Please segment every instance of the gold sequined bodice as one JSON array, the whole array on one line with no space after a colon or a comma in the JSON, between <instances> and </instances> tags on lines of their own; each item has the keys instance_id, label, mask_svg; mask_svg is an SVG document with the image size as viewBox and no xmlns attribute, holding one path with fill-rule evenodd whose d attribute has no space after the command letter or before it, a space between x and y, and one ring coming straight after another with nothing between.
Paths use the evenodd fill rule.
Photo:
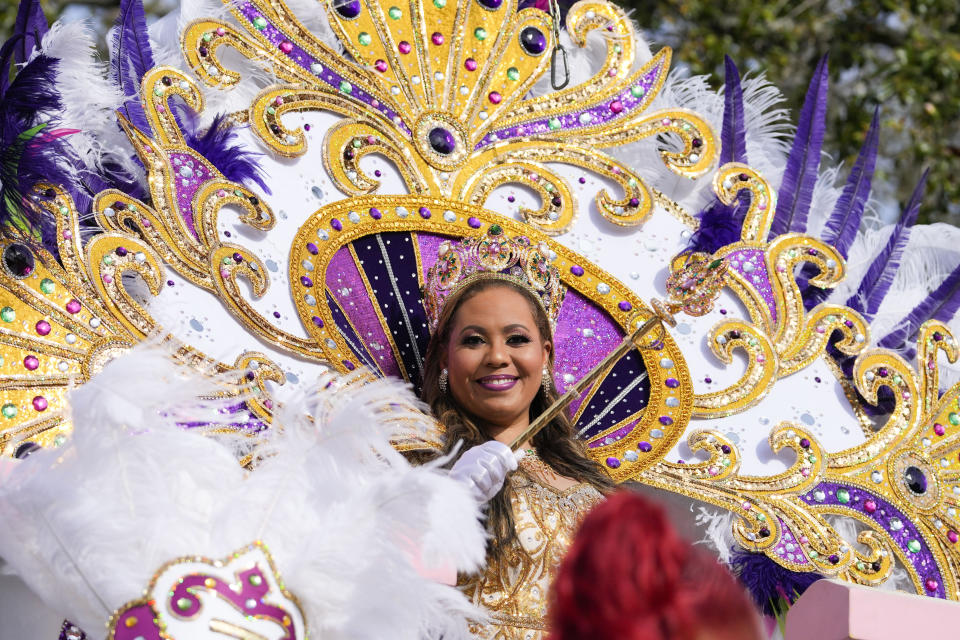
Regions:
<instances>
[{"instance_id":1,"label":"gold sequined bodice","mask_svg":"<svg viewBox=\"0 0 960 640\"><path fill-rule=\"evenodd\" d=\"M489 611L492 623L471 625L476 637L486 640L540 640L545 633L545 618L549 586L558 567L571 543L578 524L590 509L602 500L602 496L592 485L580 483L565 490L558 490L543 483L520 469L508 479L511 492L511 500L517 536L507 551L503 562L490 561L480 574L461 579L461 587L471 601Z\"/></svg>"}]
</instances>

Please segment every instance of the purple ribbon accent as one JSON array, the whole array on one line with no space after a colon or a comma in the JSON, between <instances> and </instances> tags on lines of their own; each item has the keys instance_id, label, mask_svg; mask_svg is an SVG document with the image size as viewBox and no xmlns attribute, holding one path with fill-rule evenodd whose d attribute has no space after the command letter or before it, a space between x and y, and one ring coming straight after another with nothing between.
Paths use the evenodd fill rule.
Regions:
<instances>
[{"instance_id":1,"label":"purple ribbon accent","mask_svg":"<svg viewBox=\"0 0 960 640\"><path fill-rule=\"evenodd\" d=\"M312 73L311 68L312 64L322 64L285 35L281 29L275 25L254 6L249 3L243 3L239 8L242 15L250 21L252 29L260 32L274 46L302 68ZM364 103L379 112L396 125L407 135L412 135L407 125L400 120L397 113L360 88L353 86L350 94L343 94ZM323 64L323 71L316 77L339 91L340 85L344 78ZM261 30L252 25L255 18L261 18L267 22L266 27ZM289 52L285 52L279 47L282 42L290 42L291 48Z\"/></svg>"},{"instance_id":2,"label":"purple ribbon accent","mask_svg":"<svg viewBox=\"0 0 960 640\"><path fill-rule=\"evenodd\" d=\"M883 498L859 486L828 482L821 482L815 488L801 496L806 503L814 506L819 504L849 508L871 519L879 525L902 551L924 583L931 578L937 582L936 590L927 590L926 595L946 599L943 579L934 557L924 537L909 518L895 506ZM845 503L840 502L836 494L841 488L849 493L849 500ZM874 501L876 508L872 513L863 508L867 498ZM919 543L921 549L915 553L909 550L908 544L911 540ZM814 497L815 491L823 491L824 501L819 503ZM898 531L890 525L892 519L898 519L902 526Z\"/></svg>"},{"instance_id":3,"label":"purple ribbon accent","mask_svg":"<svg viewBox=\"0 0 960 640\"><path fill-rule=\"evenodd\" d=\"M559 130L569 131L598 125L628 116L643 103L661 71L662 62L649 70L640 80L638 84L643 88L643 93L635 98L630 87L601 104L554 117L560 122ZM490 132L474 147L478 150L495 142L527 136L554 133L549 124L551 118L539 119ZM580 118L583 113L591 114L589 121L581 122ZM610 107L615 102L619 102L623 109L616 111Z\"/></svg>"}]
</instances>

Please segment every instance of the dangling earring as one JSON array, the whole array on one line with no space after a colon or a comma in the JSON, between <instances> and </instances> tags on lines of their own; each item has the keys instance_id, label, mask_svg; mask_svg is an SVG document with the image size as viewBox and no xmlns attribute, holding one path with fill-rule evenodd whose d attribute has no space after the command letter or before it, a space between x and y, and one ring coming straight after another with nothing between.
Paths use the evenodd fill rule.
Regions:
<instances>
[{"instance_id":1,"label":"dangling earring","mask_svg":"<svg viewBox=\"0 0 960 640\"><path fill-rule=\"evenodd\" d=\"M545 395L549 395L552 388L552 378L549 370L545 365L542 374L542 382L541 386Z\"/></svg>"},{"instance_id":2,"label":"dangling earring","mask_svg":"<svg viewBox=\"0 0 960 640\"><path fill-rule=\"evenodd\" d=\"M439 390L441 395L446 395L448 390L448 371L445 367L441 372L438 379L438 384Z\"/></svg>"}]
</instances>

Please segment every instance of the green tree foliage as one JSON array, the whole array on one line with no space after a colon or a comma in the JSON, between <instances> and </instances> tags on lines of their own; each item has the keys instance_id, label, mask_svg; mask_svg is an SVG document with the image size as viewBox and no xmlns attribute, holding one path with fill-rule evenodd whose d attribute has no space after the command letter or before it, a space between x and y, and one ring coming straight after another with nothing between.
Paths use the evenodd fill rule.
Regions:
<instances>
[{"instance_id":1,"label":"green tree foliage","mask_svg":"<svg viewBox=\"0 0 960 640\"><path fill-rule=\"evenodd\" d=\"M675 64L687 64L694 74L714 73L718 83L722 81L724 53L729 54L742 70L761 71L786 94L788 106L798 112L817 58L830 52L831 97L825 150L851 167L876 106L881 106L881 155L887 160L879 165L875 182L881 196L905 203L924 166L932 168L920 221L945 221L960 224L960 63L960 7L955 0L661 0L657 2L621 0L655 43L673 46Z\"/></svg>"}]
</instances>

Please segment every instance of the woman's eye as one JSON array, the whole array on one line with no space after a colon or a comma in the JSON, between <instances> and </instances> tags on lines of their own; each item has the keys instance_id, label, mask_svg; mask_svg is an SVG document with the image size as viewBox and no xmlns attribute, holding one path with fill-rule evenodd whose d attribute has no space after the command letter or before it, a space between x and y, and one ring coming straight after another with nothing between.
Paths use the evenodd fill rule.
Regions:
<instances>
[{"instance_id":1,"label":"woman's eye","mask_svg":"<svg viewBox=\"0 0 960 640\"><path fill-rule=\"evenodd\" d=\"M477 335L472 335L464 337L462 344L470 346L482 344L483 340L481 336Z\"/></svg>"},{"instance_id":2,"label":"woman's eye","mask_svg":"<svg viewBox=\"0 0 960 640\"><path fill-rule=\"evenodd\" d=\"M511 336L507 340L508 344L526 344L532 341L528 336L521 334L516 334Z\"/></svg>"}]
</instances>

